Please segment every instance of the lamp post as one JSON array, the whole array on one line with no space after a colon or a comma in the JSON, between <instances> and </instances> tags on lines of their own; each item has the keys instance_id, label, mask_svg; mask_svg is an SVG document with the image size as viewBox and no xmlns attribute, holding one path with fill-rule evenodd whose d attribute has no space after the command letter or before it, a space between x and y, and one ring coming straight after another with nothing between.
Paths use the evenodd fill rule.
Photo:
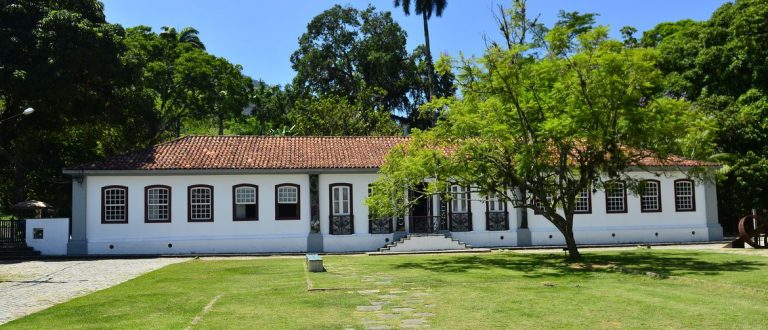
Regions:
<instances>
[{"instance_id":1,"label":"lamp post","mask_svg":"<svg viewBox=\"0 0 768 330\"><path fill-rule=\"evenodd\" d=\"M28 107L20 113L13 115L5 119L1 120L0 119L0 123L1 123L22 115L27 116L35 112L34 108Z\"/></svg>"}]
</instances>

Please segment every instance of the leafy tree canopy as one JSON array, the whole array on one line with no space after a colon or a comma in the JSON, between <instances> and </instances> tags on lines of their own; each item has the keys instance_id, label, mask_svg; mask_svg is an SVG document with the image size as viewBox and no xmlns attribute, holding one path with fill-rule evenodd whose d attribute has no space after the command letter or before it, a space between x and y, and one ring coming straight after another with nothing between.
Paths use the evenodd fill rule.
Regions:
<instances>
[{"instance_id":1,"label":"leafy tree canopy","mask_svg":"<svg viewBox=\"0 0 768 330\"><path fill-rule=\"evenodd\" d=\"M351 102L356 100L360 94L365 94L368 87L380 90L379 105L384 112L403 107L408 101L405 94L410 86L405 73L412 71L407 60L408 54L405 48L406 34L398 24L394 22L389 12L377 12L373 6L362 11L352 8L337 5L313 18L307 26L307 32L302 35L299 41L299 48L291 57L291 62L296 74L293 85L301 95L332 95L345 97Z\"/></svg>"},{"instance_id":2,"label":"leafy tree canopy","mask_svg":"<svg viewBox=\"0 0 768 330\"><path fill-rule=\"evenodd\" d=\"M580 256L573 237L575 198L581 191L601 187L613 179L622 179L631 183L637 181L626 173L642 157L665 159L671 153L696 158L708 154L711 144L712 121L693 110L687 101L663 95L663 75L655 65L660 55L654 49L628 48L621 42L607 38L607 27L581 29L585 24L558 24L541 40L505 49L492 46L479 61L463 60L458 75L462 98L453 97L435 100L427 106L449 108L433 130L414 133L412 142L391 152L381 170L383 175L374 183L374 195L367 201L376 214L401 214L409 205L405 201L405 190L417 190L427 177L431 179L425 191L430 194L445 194L448 184L463 185L486 195L493 193L517 206L539 211L563 233L572 259ZM531 52L533 45L542 45L545 56L537 57ZM508 26L531 26L525 22L511 22Z\"/></svg>"},{"instance_id":3,"label":"leafy tree canopy","mask_svg":"<svg viewBox=\"0 0 768 330\"><path fill-rule=\"evenodd\" d=\"M768 140L767 105L765 96L768 92L768 47L768 2L757 0L739 0L726 3L716 10L709 20L701 22L687 20L660 24L643 34L642 45L646 47L656 47L660 54L659 67L665 75L665 89L668 94L683 97L694 102L697 108L716 119L717 125L721 128L716 136L717 145L715 158L727 165L722 172L727 176L720 182L719 202L720 218L726 230L735 230L735 224L739 217L749 213L754 209L768 209L768 195L755 190L768 186L765 163L768 158Z\"/></svg>"},{"instance_id":4,"label":"leafy tree canopy","mask_svg":"<svg viewBox=\"0 0 768 330\"><path fill-rule=\"evenodd\" d=\"M39 1L14 0L3 2L0 8L0 120L6 119L31 106L36 110L30 118L0 122L0 163L0 207L5 208L15 202L30 198L46 199L65 212L69 203L67 199L68 181L61 173L61 168L68 164L93 158L121 147L140 137L142 133L126 127L132 123L129 106L142 103L129 89L134 74L122 61L124 30L118 25L110 24L105 21L102 4L94 0L70 1L47 0Z\"/></svg>"},{"instance_id":5,"label":"leafy tree canopy","mask_svg":"<svg viewBox=\"0 0 768 330\"><path fill-rule=\"evenodd\" d=\"M142 80L138 86L154 100L153 113L153 125L150 129L154 141L159 141L173 133L177 136L181 135L182 123L186 120L215 120L219 129L219 134L223 134L225 120L238 117L251 99L252 80L242 74L242 67L230 63L225 59L207 53L203 44L199 39L197 30L187 27L178 32L174 28L164 27L160 34L153 33L149 27L139 26L127 30L126 44L128 48L127 58L142 70Z\"/></svg>"}]
</instances>

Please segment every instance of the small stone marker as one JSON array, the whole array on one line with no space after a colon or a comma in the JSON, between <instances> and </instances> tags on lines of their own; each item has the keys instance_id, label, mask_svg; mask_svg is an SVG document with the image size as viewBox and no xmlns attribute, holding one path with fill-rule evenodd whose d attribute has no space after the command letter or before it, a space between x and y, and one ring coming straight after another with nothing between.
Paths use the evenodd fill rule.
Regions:
<instances>
[{"instance_id":1,"label":"small stone marker","mask_svg":"<svg viewBox=\"0 0 768 330\"><path fill-rule=\"evenodd\" d=\"M315 254L307 254L306 256L307 268L309 272L324 272L325 270L322 259L319 255Z\"/></svg>"}]
</instances>

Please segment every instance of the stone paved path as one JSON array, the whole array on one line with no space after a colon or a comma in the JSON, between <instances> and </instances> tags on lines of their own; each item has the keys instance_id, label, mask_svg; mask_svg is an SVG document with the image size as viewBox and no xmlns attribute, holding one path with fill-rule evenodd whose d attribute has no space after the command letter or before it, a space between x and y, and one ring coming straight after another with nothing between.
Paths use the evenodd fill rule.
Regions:
<instances>
[{"instance_id":1,"label":"stone paved path","mask_svg":"<svg viewBox=\"0 0 768 330\"><path fill-rule=\"evenodd\" d=\"M10 321L86 294L113 286L141 275L168 265L189 260L188 258L157 258L155 259L117 259L95 260L54 260L32 261L0 261L0 325Z\"/></svg>"},{"instance_id":2,"label":"stone paved path","mask_svg":"<svg viewBox=\"0 0 768 330\"><path fill-rule=\"evenodd\" d=\"M360 290L356 291L357 294L362 295L368 298L369 305L357 306L357 317L364 328L369 330L382 329L411 328L429 328L429 319L435 316L434 312L436 304L432 299L428 289L420 287L392 285L395 279L390 275L379 273L371 276L364 276L359 280L365 284L369 285L372 289Z\"/></svg>"}]
</instances>

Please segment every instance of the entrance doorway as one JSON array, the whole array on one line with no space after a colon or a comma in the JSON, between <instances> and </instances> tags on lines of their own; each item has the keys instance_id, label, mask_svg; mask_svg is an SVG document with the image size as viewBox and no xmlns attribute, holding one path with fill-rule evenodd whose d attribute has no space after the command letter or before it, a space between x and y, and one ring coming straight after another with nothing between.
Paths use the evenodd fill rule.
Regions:
<instances>
[{"instance_id":1,"label":"entrance doorway","mask_svg":"<svg viewBox=\"0 0 768 330\"><path fill-rule=\"evenodd\" d=\"M414 201L414 203L411 207L409 214L409 220L410 228L409 232L414 233L430 233L434 232L432 218L432 200L431 196L424 194L424 185L421 185L417 191L411 191L409 194L409 200Z\"/></svg>"}]
</instances>

